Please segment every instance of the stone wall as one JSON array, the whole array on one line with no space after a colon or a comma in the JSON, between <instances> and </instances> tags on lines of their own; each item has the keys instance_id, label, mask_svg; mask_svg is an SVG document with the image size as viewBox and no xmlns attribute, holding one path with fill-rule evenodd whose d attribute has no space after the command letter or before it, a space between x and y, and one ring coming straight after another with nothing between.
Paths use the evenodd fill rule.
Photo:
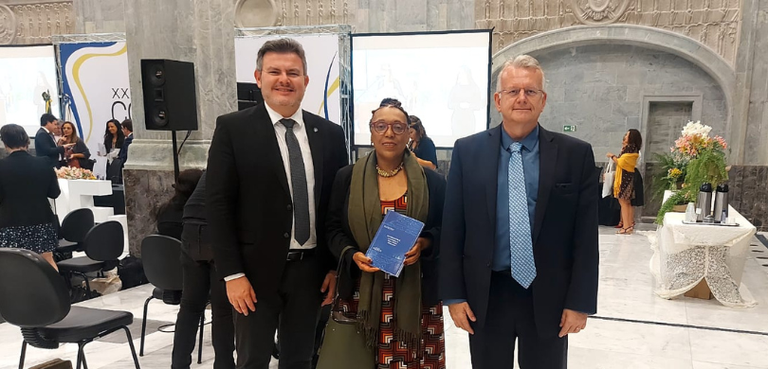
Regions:
<instances>
[{"instance_id":1,"label":"stone wall","mask_svg":"<svg viewBox=\"0 0 768 369\"><path fill-rule=\"evenodd\" d=\"M548 96L547 105L540 120L545 128L558 132L563 132L563 125L577 125L577 131L571 134L592 144L597 158L601 158L609 151L618 153L623 136L629 128L639 129L643 136L647 136L651 127L646 124L649 100L662 101L672 101L679 96L698 97L702 99L700 119L713 127L713 134L725 135L727 130L727 108L722 91L711 77L698 67L687 61L674 55L638 47L613 45L593 45L555 51L537 56L546 74ZM649 158L651 153L645 150L645 159ZM687 118L677 124L686 124Z\"/></svg>"}]
</instances>

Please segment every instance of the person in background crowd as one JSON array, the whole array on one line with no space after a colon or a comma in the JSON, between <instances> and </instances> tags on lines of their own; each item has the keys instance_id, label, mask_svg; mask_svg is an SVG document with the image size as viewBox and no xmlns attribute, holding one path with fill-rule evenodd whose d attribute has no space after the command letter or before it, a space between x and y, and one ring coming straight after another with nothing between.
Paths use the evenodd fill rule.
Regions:
<instances>
[{"instance_id":1,"label":"person in background crowd","mask_svg":"<svg viewBox=\"0 0 768 369\"><path fill-rule=\"evenodd\" d=\"M609 152L605 156L616 163L616 171L613 189L614 193L614 197L618 200L621 207L621 218L618 234L632 234L634 230L634 209L631 203L633 199L635 191L634 183L635 173L635 167L639 157L639 153L642 143L642 138L640 132L635 129L630 129L625 135L623 139L621 153L617 156ZM642 187L638 190L642 191Z\"/></svg>"},{"instance_id":2,"label":"person in background crowd","mask_svg":"<svg viewBox=\"0 0 768 369\"><path fill-rule=\"evenodd\" d=\"M425 129L420 119L416 115L411 115L410 117L411 125L410 123L409 133L410 141L408 147L415 156L420 165L433 170L437 169L436 147L432 139L428 137Z\"/></svg>"},{"instance_id":3,"label":"person in background crowd","mask_svg":"<svg viewBox=\"0 0 768 369\"><path fill-rule=\"evenodd\" d=\"M402 368L423 369L445 369L442 305L438 297L437 258L439 254L440 231L445 191L445 182L442 176L431 170L424 170L408 148L408 114L398 105L384 105L373 112L369 127L374 150L355 164L341 169L336 177L331 196L327 226L329 247L336 257L347 259L348 270L342 271L340 293L342 311L348 318L357 320L365 334L361 337L376 353L378 369ZM424 222L424 230L416 243L406 255L405 266L399 277L391 277L371 265L372 260L364 255L387 211L395 211ZM347 245L355 248L341 255Z\"/></svg>"},{"instance_id":4,"label":"person in background crowd","mask_svg":"<svg viewBox=\"0 0 768 369\"><path fill-rule=\"evenodd\" d=\"M69 144L73 145L67 150L65 150L65 157L66 165L70 167L77 167L89 169L93 169L89 159L91 155L86 143L78 136L75 126L72 122L67 121L63 123L61 129L63 134L58 143L59 146L64 146Z\"/></svg>"},{"instance_id":5,"label":"person in background crowd","mask_svg":"<svg viewBox=\"0 0 768 369\"><path fill-rule=\"evenodd\" d=\"M0 247L27 249L42 255L44 259L50 263L54 269L58 270L51 252L58 246L58 239L55 215L51 209L48 199L55 199L61 194L56 174L47 158L32 157L28 152L29 138L23 127L15 124L6 124L0 130L0 137L9 156L0 161Z\"/></svg>"},{"instance_id":6,"label":"person in background crowd","mask_svg":"<svg viewBox=\"0 0 768 369\"><path fill-rule=\"evenodd\" d=\"M187 201L193 193L203 172L199 169L188 169L180 172L173 186L174 190L174 194L169 200L159 207L156 213L157 229L158 233L181 240L182 232L182 220L184 207Z\"/></svg>"},{"instance_id":7,"label":"person in background crowd","mask_svg":"<svg viewBox=\"0 0 768 369\"><path fill-rule=\"evenodd\" d=\"M173 344L172 361L172 369L189 368L192 361L191 355L194 350L199 320L210 298L213 318L212 325L212 343L215 354L214 369L235 369L234 354L234 327L231 307L226 295L224 282L217 277L212 252L212 240L208 226L205 201L206 195L206 174L203 173L193 193L186 202L183 212L183 229L181 237L182 245L183 286L181 303L177 318Z\"/></svg>"},{"instance_id":8,"label":"person in background crowd","mask_svg":"<svg viewBox=\"0 0 768 369\"><path fill-rule=\"evenodd\" d=\"M114 119L110 119L106 124L104 139L104 146L106 151L105 155L107 159L106 174L107 172L107 179L111 180L114 182L119 182L120 174L120 170L122 167L120 161L113 165L119 157L125 139L123 132L120 128L120 123Z\"/></svg>"},{"instance_id":9,"label":"person in background crowd","mask_svg":"<svg viewBox=\"0 0 768 369\"><path fill-rule=\"evenodd\" d=\"M569 136L548 131L539 125L539 118L546 104L545 79L539 62L531 56L523 55L505 63L499 75L494 99L503 120L499 126L456 141L448 177L441 238L440 267L442 297L456 326L468 332L473 369L513 368L517 340L519 367L524 368L567 368L568 336L585 329L588 315L596 313L598 278L598 188L593 150L589 144Z\"/></svg>"},{"instance_id":10,"label":"person in background crowd","mask_svg":"<svg viewBox=\"0 0 768 369\"><path fill-rule=\"evenodd\" d=\"M74 146L74 144L67 144L59 147L54 136L58 126L58 121L56 117L50 114L43 114L41 117L41 127L36 134L35 139L35 152L37 157L46 157L48 162L51 167L60 168L64 153L67 148Z\"/></svg>"},{"instance_id":11,"label":"person in background crowd","mask_svg":"<svg viewBox=\"0 0 768 369\"><path fill-rule=\"evenodd\" d=\"M121 165L125 165L128 159L128 149L133 140L133 128L131 119L125 119L121 124L121 130L125 138L123 146L118 156L121 160Z\"/></svg>"}]
</instances>

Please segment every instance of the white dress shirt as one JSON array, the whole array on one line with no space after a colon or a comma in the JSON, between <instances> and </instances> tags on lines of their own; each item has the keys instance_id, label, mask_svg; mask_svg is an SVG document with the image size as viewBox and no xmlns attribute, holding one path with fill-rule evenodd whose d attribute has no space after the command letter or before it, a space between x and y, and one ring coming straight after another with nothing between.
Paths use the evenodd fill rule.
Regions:
<instances>
[{"instance_id":1,"label":"white dress shirt","mask_svg":"<svg viewBox=\"0 0 768 369\"><path fill-rule=\"evenodd\" d=\"M310 236L308 240L301 246L295 239L295 216L292 218L294 223L291 230L291 240L289 246L290 250L301 250L312 249L317 246L316 221L315 194L315 181L314 164L304 121L303 120L303 112L299 108L291 117L284 117L275 111L265 102L265 106L273 126L277 140L291 196L293 192L290 167L288 147L285 138L286 128L279 120L286 118L296 121L292 130L296 136L300 146L306 174L308 197ZM243 272L224 277L224 281L230 281L245 276Z\"/></svg>"}]
</instances>

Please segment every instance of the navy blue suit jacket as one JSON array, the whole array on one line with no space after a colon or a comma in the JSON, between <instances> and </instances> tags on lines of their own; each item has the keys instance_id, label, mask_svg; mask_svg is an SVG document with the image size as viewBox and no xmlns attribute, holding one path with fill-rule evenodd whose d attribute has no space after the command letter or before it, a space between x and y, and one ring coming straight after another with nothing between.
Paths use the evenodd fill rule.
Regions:
<instances>
[{"instance_id":1,"label":"navy blue suit jacket","mask_svg":"<svg viewBox=\"0 0 768 369\"><path fill-rule=\"evenodd\" d=\"M533 244L537 275L531 286L537 330L542 338L556 336L560 330L559 323L564 308L592 314L596 312L598 276L598 182L594 175L594 155L590 144L565 135L550 132L540 127L540 170L538 199L535 210L533 233ZM476 324L483 328L487 313L490 287L496 222L497 175L501 137L501 126L458 140L455 144L447 183L441 240L441 296L443 300L466 299L477 318Z\"/></svg>"}]
</instances>

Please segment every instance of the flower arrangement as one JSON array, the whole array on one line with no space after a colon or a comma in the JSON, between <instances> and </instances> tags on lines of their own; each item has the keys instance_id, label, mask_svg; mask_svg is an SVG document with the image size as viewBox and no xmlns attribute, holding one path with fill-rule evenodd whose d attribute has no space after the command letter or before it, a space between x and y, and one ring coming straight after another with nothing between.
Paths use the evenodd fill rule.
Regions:
<instances>
[{"instance_id":1,"label":"flower arrangement","mask_svg":"<svg viewBox=\"0 0 768 369\"><path fill-rule=\"evenodd\" d=\"M711 127L704 125L699 122L689 122L683 129L680 137L675 142L675 146L671 148L671 153L667 157L673 163L684 163L684 169L674 167L669 167L666 175L663 179L669 184L673 183L677 184L680 178L685 178L679 190L663 204L657 216L656 223L661 225L665 213L671 210L676 205L695 201L700 187L704 183L709 183L714 187L728 179L725 161L725 152L728 146L725 140L719 136L710 137ZM669 189L673 189L670 184Z\"/></svg>"},{"instance_id":2,"label":"flower arrangement","mask_svg":"<svg viewBox=\"0 0 768 369\"><path fill-rule=\"evenodd\" d=\"M79 168L67 167L63 167L55 170L58 178L60 179L75 180L79 179L86 180L95 180L97 179L93 172L87 169Z\"/></svg>"}]
</instances>

